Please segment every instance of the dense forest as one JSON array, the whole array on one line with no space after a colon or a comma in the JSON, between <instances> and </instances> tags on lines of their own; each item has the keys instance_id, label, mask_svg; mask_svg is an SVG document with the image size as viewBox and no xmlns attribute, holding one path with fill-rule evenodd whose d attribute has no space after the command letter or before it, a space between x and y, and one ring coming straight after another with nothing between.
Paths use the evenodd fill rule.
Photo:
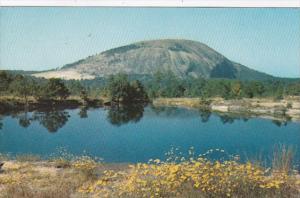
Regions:
<instances>
[{"instance_id":1,"label":"dense forest","mask_svg":"<svg viewBox=\"0 0 300 198\"><path fill-rule=\"evenodd\" d=\"M243 81L231 79L223 79L217 78L213 79L195 78L191 77L183 79L176 76L171 72L156 72L153 76L143 75L133 75L127 76L127 81L137 81L141 82L145 89L149 98L166 97L199 97L203 98L216 97L221 97L225 99L238 99L242 98L265 97L276 99L281 99L285 96L293 95L294 96L300 96L300 79L286 79L274 78L273 80L261 81ZM84 86L88 91L90 96L95 97L107 96L108 92L107 85L109 81L107 78L95 78L97 79L78 81L74 80L66 81L67 85L72 92L76 93L77 87Z\"/></svg>"},{"instance_id":2,"label":"dense forest","mask_svg":"<svg viewBox=\"0 0 300 198\"><path fill-rule=\"evenodd\" d=\"M13 75L3 71L0 71L0 91L1 95L8 96L12 95L13 96L17 96L23 99L27 102L29 96L33 97L37 100L63 100L67 98L70 94L70 92L63 81L59 79L55 79L55 78L47 80L41 79L36 79L29 76L24 75L20 74Z\"/></svg>"},{"instance_id":3,"label":"dense forest","mask_svg":"<svg viewBox=\"0 0 300 198\"><path fill-rule=\"evenodd\" d=\"M232 99L260 97L270 97L276 99L281 99L285 96L292 95L300 96L300 79L284 79L274 78L274 80L262 81L244 81L229 79L213 79L195 78L191 77L183 79L176 76L171 72L157 72L152 76L139 76L119 74L105 78L98 78L91 80L80 80L42 79L20 74L14 74L4 71L0 71L0 94L3 96L11 95L21 97L26 101L29 96L33 97L37 100L65 100L69 95L79 96L83 99L105 97L109 98L113 101L118 102L122 101L129 102L135 100L142 100L144 101L158 97L199 97L203 98L216 97L222 97L225 99Z\"/></svg>"},{"instance_id":4,"label":"dense forest","mask_svg":"<svg viewBox=\"0 0 300 198\"><path fill-rule=\"evenodd\" d=\"M274 78L274 80L262 81L243 81L231 79L221 79L217 78L213 79L195 78L180 79L170 72L164 73L157 72L152 79L146 86L150 97L201 97L205 98L210 97L222 97L226 99L240 98L267 97L272 97L276 99L280 99L287 95L300 95L300 80L291 80L281 79Z\"/></svg>"}]
</instances>

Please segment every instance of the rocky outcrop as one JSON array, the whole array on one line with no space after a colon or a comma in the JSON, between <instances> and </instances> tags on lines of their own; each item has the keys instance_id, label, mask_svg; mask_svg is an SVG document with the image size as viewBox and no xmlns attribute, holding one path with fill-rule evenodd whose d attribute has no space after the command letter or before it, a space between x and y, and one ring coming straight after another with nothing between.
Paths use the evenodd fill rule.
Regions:
<instances>
[{"instance_id":1,"label":"rocky outcrop","mask_svg":"<svg viewBox=\"0 0 300 198\"><path fill-rule=\"evenodd\" d=\"M231 61L213 49L202 43L195 41L179 39L164 39L160 40L143 41L112 49L106 51L66 65L59 69L32 74L33 76L38 77L52 78L54 77L66 79L91 79L97 77L104 77L112 74L123 73L134 75L152 75L158 71L165 72L172 71L177 77L184 78L190 76L194 77L213 78L244 79L242 80L264 80L274 78L264 73L256 71Z\"/></svg>"}]
</instances>

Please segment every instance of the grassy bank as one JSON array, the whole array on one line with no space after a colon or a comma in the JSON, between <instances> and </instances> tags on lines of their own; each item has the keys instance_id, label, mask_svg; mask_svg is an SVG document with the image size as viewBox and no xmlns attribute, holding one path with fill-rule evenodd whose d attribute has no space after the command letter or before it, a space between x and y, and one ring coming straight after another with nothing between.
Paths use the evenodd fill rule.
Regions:
<instances>
[{"instance_id":1,"label":"grassy bank","mask_svg":"<svg viewBox=\"0 0 300 198\"><path fill-rule=\"evenodd\" d=\"M159 159L149 160L149 163L141 163L128 165L124 164L107 164L98 162L87 156L77 157L71 160L60 158L44 161L32 156L25 156L13 159L4 159L4 165L0 174L0 197L13 197L42 198L47 197L51 198L68 197L244 197L300 197L300 178L297 173L289 168L290 157L287 150L285 153L280 155L277 159L272 168L265 168L255 163L241 163L235 160L223 161L210 161L202 157L192 158L188 160L182 159L175 163L171 157L162 163Z\"/></svg>"}]
</instances>

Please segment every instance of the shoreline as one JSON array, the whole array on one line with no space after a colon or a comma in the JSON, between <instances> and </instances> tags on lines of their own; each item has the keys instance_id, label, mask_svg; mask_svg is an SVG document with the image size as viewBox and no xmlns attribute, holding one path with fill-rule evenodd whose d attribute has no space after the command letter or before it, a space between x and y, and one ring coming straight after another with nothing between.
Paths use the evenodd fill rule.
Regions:
<instances>
[{"instance_id":1,"label":"shoreline","mask_svg":"<svg viewBox=\"0 0 300 198\"><path fill-rule=\"evenodd\" d=\"M148 103L156 107L165 106L199 109L222 114L230 113L238 116L257 117L281 121L300 121L300 97L295 96L293 97L290 96L280 100L275 100L268 98L253 98L251 99L247 98L226 100L222 98L209 98L205 99L197 98L157 98ZM103 98L95 99L97 98L90 99L88 103L83 102L80 98L75 96L62 101L58 100L48 101L38 101L31 99L28 100L28 104L26 105L23 99L12 97L0 97L0 113L4 114L7 112L15 112L27 110L28 111L32 111L40 109L45 109L54 108L63 109L67 108L74 109L82 106L100 108L109 105L108 98Z\"/></svg>"},{"instance_id":2,"label":"shoreline","mask_svg":"<svg viewBox=\"0 0 300 198\"><path fill-rule=\"evenodd\" d=\"M71 97L67 99L63 100L55 100L41 101L37 101L31 98L29 98L27 103L22 99L15 97L0 97L0 113L11 112L15 112L27 110L28 111L33 111L39 109L47 109L52 108L63 109L67 108L72 109L77 108L81 106L96 107L102 107L106 104L105 103L103 99L91 99L87 102L82 101L79 97Z\"/></svg>"},{"instance_id":3,"label":"shoreline","mask_svg":"<svg viewBox=\"0 0 300 198\"><path fill-rule=\"evenodd\" d=\"M284 99L275 101L271 99L265 98L256 98L250 99L246 98L234 100L225 100L222 98L210 98L206 99L194 98L158 98L153 100L152 104L157 107L162 106L184 107L185 108L201 109L213 112L220 113L231 113L239 115L246 115L252 117L259 117L269 119L279 120L283 120L300 121L300 97L290 97Z\"/></svg>"}]
</instances>

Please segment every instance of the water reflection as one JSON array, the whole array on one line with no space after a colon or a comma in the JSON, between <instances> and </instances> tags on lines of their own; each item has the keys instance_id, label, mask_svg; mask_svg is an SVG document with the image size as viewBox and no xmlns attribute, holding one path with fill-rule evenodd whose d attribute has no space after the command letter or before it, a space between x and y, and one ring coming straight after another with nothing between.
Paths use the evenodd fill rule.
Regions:
<instances>
[{"instance_id":1,"label":"water reflection","mask_svg":"<svg viewBox=\"0 0 300 198\"><path fill-rule=\"evenodd\" d=\"M88 118L88 113L87 115L88 107L84 106L79 108L81 109L80 110L78 114L80 117L81 118Z\"/></svg>"},{"instance_id":2,"label":"water reflection","mask_svg":"<svg viewBox=\"0 0 300 198\"><path fill-rule=\"evenodd\" d=\"M36 121L44 127L51 133L56 132L66 124L70 116L68 112L63 110L50 109L42 111L30 113L26 111L22 113L16 114L12 114L11 117L19 120L18 121L19 126L23 127L24 128L28 128L32 123L32 122ZM1 127L1 123L0 121L0 125Z\"/></svg>"},{"instance_id":3,"label":"water reflection","mask_svg":"<svg viewBox=\"0 0 300 198\"><path fill-rule=\"evenodd\" d=\"M282 120L284 121L276 120L272 120L272 124L273 122L276 126L281 127L282 126L286 126L288 124L288 120Z\"/></svg>"},{"instance_id":4,"label":"water reflection","mask_svg":"<svg viewBox=\"0 0 300 198\"><path fill-rule=\"evenodd\" d=\"M50 133L56 132L66 124L70 116L68 112L64 111L51 110L53 111L45 112L35 112L33 115L33 119L36 120L50 132L52 132Z\"/></svg>"},{"instance_id":5,"label":"water reflection","mask_svg":"<svg viewBox=\"0 0 300 198\"><path fill-rule=\"evenodd\" d=\"M143 116L144 110L144 105L140 105L138 104L136 105L117 106L115 106L110 108L107 115L107 119L111 124L116 126L120 126L127 123L131 122L136 123L140 121Z\"/></svg>"},{"instance_id":6,"label":"water reflection","mask_svg":"<svg viewBox=\"0 0 300 198\"><path fill-rule=\"evenodd\" d=\"M211 111L204 109L199 109L197 113L195 113L195 110L188 110L183 108L169 107L159 107L151 106L151 110L156 114L154 115L160 116L182 118L190 117L199 116L202 123L204 123L208 122L211 117L212 114L213 114L218 117L223 124L232 124L236 121L242 120L240 121L246 122L250 119L256 117L249 114L225 113L213 113ZM276 117L276 119L270 121L278 127L285 126L291 121L289 117L285 117L283 116L281 117ZM270 119L271 117L272 116L267 117Z\"/></svg>"},{"instance_id":7,"label":"water reflection","mask_svg":"<svg viewBox=\"0 0 300 198\"><path fill-rule=\"evenodd\" d=\"M2 118L0 116L0 131L3 127Z\"/></svg>"},{"instance_id":8,"label":"water reflection","mask_svg":"<svg viewBox=\"0 0 300 198\"><path fill-rule=\"evenodd\" d=\"M204 123L208 122L211 115L211 112L207 110L200 110L199 113L202 123Z\"/></svg>"},{"instance_id":9,"label":"water reflection","mask_svg":"<svg viewBox=\"0 0 300 198\"><path fill-rule=\"evenodd\" d=\"M52 108L48 109L39 110L32 112L28 112L25 110L22 112L8 112L0 114L0 131L3 127L3 119L7 116L18 120L18 125L24 128L28 128L33 122L37 122L44 127L51 133L55 133L67 123L70 117L69 110L63 109L59 109ZM212 114L219 117L221 123L226 124L233 124L237 120L241 120L247 122L252 116L241 114L217 114L213 113L208 110L188 110L183 108L169 107L157 107L151 106L147 108L146 113L148 115L158 116L163 117L184 119L190 117L199 117L199 120L203 123L207 123L210 119ZM109 107L108 110L106 119L110 122L109 123L115 126L120 126L129 123L136 123L141 120L145 113L145 106L136 104L136 105L119 106ZM290 119L286 118L282 118L275 120L269 120L274 124L279 127L283 127L287 125ZM89 107L85 106L80 107L78 112L78 116L83 119L88 117Z\"/></svg>"},{"instance_id":10,"label":"water reflection","mask_svg":"<svg viewBox=\"0 0 300 198\"><path fill-rule=\"evenodd\" d=\"M19 125L25 128L27 128L31 123L32 119L29 118L28 113L29 112L25 112L23 116L22 114L19 119Z\"/></svg>"},{"instance_id":11,"label":"water reflection","mask_svg":"<svg viewBox=\"0 0 300 198\"><path fill-rule=\"evenodd\" d=\"M158 106L160 107L152 106L150 106L152 112L154 112L156 116L166 117L173 118L179 118L194 117L199 115L195 115L195 111L191 111L183 108L171 107Z\"/></svg>"},{"instance_id":12,"label":"water reflection","mask_svg":"<svg viewBox=\"0 0 300 198\"><path fill-rule=\"evenodd\" d=\"M225 124L227 123L230 124L234 123L235 118L229 115L221 115L219 116L222 123Z\"/></svg>"}]
</instances>

